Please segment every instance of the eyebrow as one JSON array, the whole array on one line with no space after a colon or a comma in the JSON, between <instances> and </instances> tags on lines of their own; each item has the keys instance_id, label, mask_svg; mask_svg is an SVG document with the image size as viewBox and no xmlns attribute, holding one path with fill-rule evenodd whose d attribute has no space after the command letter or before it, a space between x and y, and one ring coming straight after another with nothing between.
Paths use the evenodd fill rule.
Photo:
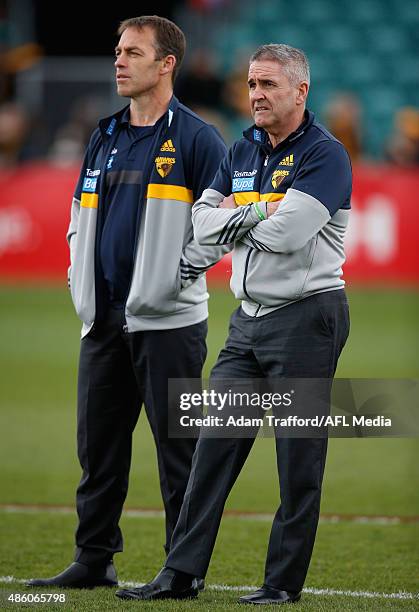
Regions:
<instances>
[{"instance_id":1,"label":"eyebrow","mask_svg":"<svg viewBox=\"0 0 419 612\"><path fill-rule=\"evenodd\" d=\"M253 77L248 79L248 84L254 83L257 80L262 83L270 82L274 82L274 78L253 78Z\"/></svg>"},{"instance_id":2,"label":"eyebrow","mask_svg":"<svg viewBox=\"0 0 419 612\"><path fill-rule=\"evenodd\" d=\"M125 47L125 50L129 52L135 50L143 52L142 51L142 49L136 46L131 46L133 47ZM121 49L121 47L119 45L115 47L115 52L122 50Z\"/></svg>"}]
</instances>

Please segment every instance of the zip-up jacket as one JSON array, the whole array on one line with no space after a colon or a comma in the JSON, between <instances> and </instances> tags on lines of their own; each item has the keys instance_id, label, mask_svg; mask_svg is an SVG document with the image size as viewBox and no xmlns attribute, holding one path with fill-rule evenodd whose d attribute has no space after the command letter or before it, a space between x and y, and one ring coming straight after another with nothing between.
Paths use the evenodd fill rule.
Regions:
<instances>
[{"instance_id":1,"label":"zip-up jacket","mask_svg":"<svg viewBox=\"0 0 419 612\"><path fill-rule=\"evenodd\" d=\"M138 206L140 213L130 287L125 307L126 330L130 332L184 327L201 321L208 317L205 271L220 259L229 247L202 247L194 240L191 213L192 204L212 181L226 148L218 132L182 104L173 96L166 114L153 135L148 156L143 167L143 178ZM111 117L101 120L88 145L77 188L72 202L71 219L67 237L70 247L69 283L74 306L83 323L82 336L86 335L101 317L106 306L106 286L101 272L98 254L98 243L104 218L106 171L118 133L118 126L128 106Z\"/></svg>"},{"instance_id":2,"label":"zip-up jacket","mask_svg":"<svg viewBox=\"0 0 419 612\"><path fill-rule=\"evenodd\" d=\"M214 181L195 204L192 213L196 240L203 245L220 245L234 242L231 288L236 297L242 300L242 308L249 316L260 316L313 294L343 288L342 265L345 259L343 243L349 215L352 178L350 160L344 147L320 124L315 121L313 113L306 110L304 120L299 128L274 148L270 145L267 132L254 126L245 131L242 138L234 144L221 164ZM233 192L237 208L232 209L217 208L223 198ZM267 202L280 202L275 213L267 217Z\"/></svg>"}]
</instances>

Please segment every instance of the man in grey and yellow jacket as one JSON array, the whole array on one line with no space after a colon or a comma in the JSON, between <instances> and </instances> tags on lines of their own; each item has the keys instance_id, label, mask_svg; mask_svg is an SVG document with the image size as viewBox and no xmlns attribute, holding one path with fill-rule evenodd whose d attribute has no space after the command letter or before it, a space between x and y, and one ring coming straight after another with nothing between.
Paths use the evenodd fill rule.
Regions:
<instances>
[{"instance_id":1,"label":"man in grey and yellow jacket","mask_svg":"<svg viewBox=\"0 0 419 612\"><path fill-rule=\"evenodd\" d=\"M184 54L185 43L183 33L174 23L155 16L129 19L120 24L115 66L118 94L131 99L129 106L100 123L90 140L73 201L68 238L71 254L69 283L75 308L83 323L78 384L78 453L83 473L77 492L78 523L75 562L56 577L30 581L31 586L87 587L116 584L117 580L112 561L114 553L122 551L122 535L118 525L127 490L131 456L132 435L143 402L155 438L162 495L166 513L166 553L169 549L173 529L177 521L188 479L195 439L176 439L168 437L168 378L199 378L206 355L207 290L204 274L230 247L202 247L194 240L191 213L192 204L212 181L226 148L217 131L180 103L173 95L173 80Z\"/></svg>"},{"instance_id":2,"label":"man in grey and yellow jacket","mask_svg":"<svg viewBox=\"0 0 419 612\"><path fill-rule=\"evenodd\" d=\"M287 379L292 382L292 413L296 418L309 409L327 411L331 383L349 331L349 315L342 274L344 258L343 241L349 217L352 177L350 160L343 146L305 108L310 79L307 59L302 51L282 44L261 46L250 59L248 78L250 106L255 123L231 149L221 164L214 181L194 205L193 218L196 239L205 246L234 244L231 288L241 303L231 317L228 337L211 374L212 384L232 398L227 415L233 416L233 427L225 416L226 430L202 426L192 465L191 474L165 566L154 580L141 587L121 589L116 595L123 599L145 600L194 597L198 595L197 577L204 578L209 566L226 500L251 450L259 425L249 418L250 427L234 426L234 416L242 415L241 403L235 404L234 396L243 397L248 388L268 390ZM322 483L327 451L327 435L300 428L284 436L278 426L275 439L281 502L274 516L267 552L263 586L254 592L241 596L238 603L255 605L286 604L299 601L311 558L319 516ZM319 396L307 392L313 379L321 382ZM264 395L256 394L258 412L251 412L251 416L261 416ZM212 414L226 414L226 407L216 405ZM278 406L275 416L284 415L284 405Z\"/></svg>"}]
</instances>

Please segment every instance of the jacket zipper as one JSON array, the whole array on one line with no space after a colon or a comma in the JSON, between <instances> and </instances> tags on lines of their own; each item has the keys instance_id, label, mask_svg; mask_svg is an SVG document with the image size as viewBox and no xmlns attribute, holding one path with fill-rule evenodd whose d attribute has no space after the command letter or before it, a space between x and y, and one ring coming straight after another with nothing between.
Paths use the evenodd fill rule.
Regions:
<instances>
[{"instance_id":1,"label":"jacket zipper","mask_svg":"<svg viewBox=\"0 0 419 612\"><path fill-rule=\"evenodd\" d=\"M246 257L245 268L243 278L243 282L242 284L243 290L246 296L251 300L251 298L247 291L246 286L246 280L248 267L250 258L252 252L252 248L251 250L250 246Z\"/></svg>"},{"instance_id":2,"label":"jacket zipper","mask_svg":"<svg viewBox=\"0 0 419 612\"><path fill-rule=\"evenodd\" d=\"M247 291L246 286L246 280L250 257L252 253L252 250L249 246L249 250L246 258L244 274L243 281L243 289L246 296L252 301L254 301L250 296ZM267 167L269 160L270 154L266 154L265 159L263 164L263 168ZM257 303L258 306L255 312L254 317L256 317L258 313L261 308L261 304ZM262 183L263 173L261 170L260 181L260 186Z\"/></svg>"},{"instance_id":3,"label":"jacket zipper","mask_svg":"<svg viewBox=\"0 0 419 612\"><path fill-rule=\"evenodd\" d=\"M249 263L252 252L252 248L251 250L250 246L246 258L245 267L242 286L245 294L249 299L254 302L254 301L249 294L246 287L246 280ZM266 167L269 161L270 154L267 154L262 167ZM256 317L262 305L256 302L258 305L254 315ZM260 181L260 186L262 183L263 174L261 170Z\"/></svg>"},{"instance_id":4,"label":"jacket zipper","mask_svg":"<svg viewBox=\"0 0 419 612\"><path fill-rule=\"evenodd\" d=\"M252 252L252 248L251 250L250 246L246 257L245 267L242 286L245 294L253 303L254 301L249 294L246 287L246 280L249 263ZM256 317L258 313L262 306L262 305L256 302L258 306L253 316Z\"/></svg>"},{"instance_id":5,"label":"jacket zipper","mask_svg":"<svg viewBox=\"0 0 419 612\"><path fill-rule=\"evenodd\" d=\"M98 273L98 268L99 264L98 257L99 244L102 237L102 232L104 221L104 208L106 169L108 156L116 141L117 132L114 132L105 143L103 140L98 142L98 150L91 158L96 160L101 148L102 150L101 154L100 171L101 169L99 184L98 195L99 197L98 202L94 256L94 272L95 294L95 318L92 326L91 331L95 328L97 317L100 310L99 304L97 299L98 295L98 285L100 276Z\"/></svg>"},{"instance_id":6,"label":"jacket zipper","mask_svg":"<svg viewBox=\"0 0 419 612\"><path fill-rule=\"evenodd\" d=\"M153 153L150 157L151 160L146 168L146 172L143 173L143 183L139 202L140 206L137 215L137 231L133 254L131 277L127 297L124 306L124 317L125 317L127 302L131 289L133 280L135 263L136 262L139 239L140 228L141 222L141 218L138 218L140 208L142 217L142 210L146 201L147 190L152 171L155 155L159 153L156 149L162 138L166 136L168 132L168 125L159 129L156 133L154 137L153 147L149 147ZM128 332L128 326L125 319L125 323L122 330L126 333ZM141 204L142 199L143 203Z\"/></svg>"}]
</instances>

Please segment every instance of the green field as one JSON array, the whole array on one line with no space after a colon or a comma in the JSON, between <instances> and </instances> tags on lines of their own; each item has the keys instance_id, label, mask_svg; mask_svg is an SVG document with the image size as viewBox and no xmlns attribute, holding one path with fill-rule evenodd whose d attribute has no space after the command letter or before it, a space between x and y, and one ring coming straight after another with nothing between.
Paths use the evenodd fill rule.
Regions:
<instances>
[{"instance_id":1,"label":"green field","mask_svg":"<svg viewBox=\"0 0 419 612\"><path fill-rule=\"evenodd\" d=\"M1 518L0 577L11 575L18 579L36 575L48 575L61 569L71 560L75 519L73 514L6 512L4 504L74 505L74 492L80 475L75 450L75 399L79 325L66 290L54 287L24 288L0 287L1 446L0 450ZM419 523L377 524L343 521L336 524L326 521L321 523L306 588L411 593L418 591L419 561ZM419 514L419 448L418 439L332 439L326 469L322 513L413 517ZM350 291L352 332L337 371L340 377L419 378L418 319L419 293L412 290ZM258 585L262 581L264 557L270 525L268 521L225 516L207 581L209 585ZM273 439L258 439L255 447L228 501L228 510L272 512L279 502ZM125 552L116 559L120 581L143 581L152 577L163 561L162 517L124 517L122 522L126 543ZM147 422L142 414L135 438L130 490L126 506L134 508L161 508L154 449ZM306 593L297 610L419 610L419 600L390 599ZM234 298L222 291L213 291L210 303L209 348L206 373L213 364L226 336L229 315L235 306ZM197 602L153 604L145 606L154 610L183 610L236 609L237 592L215 590L209 587ZM64 609L87 610L134 609L135 604L118 602L111 592L101 590L85 593L70 592ZM25 591L21 583L0 584L4 589Z\"/></svg>"}]
</instances>

